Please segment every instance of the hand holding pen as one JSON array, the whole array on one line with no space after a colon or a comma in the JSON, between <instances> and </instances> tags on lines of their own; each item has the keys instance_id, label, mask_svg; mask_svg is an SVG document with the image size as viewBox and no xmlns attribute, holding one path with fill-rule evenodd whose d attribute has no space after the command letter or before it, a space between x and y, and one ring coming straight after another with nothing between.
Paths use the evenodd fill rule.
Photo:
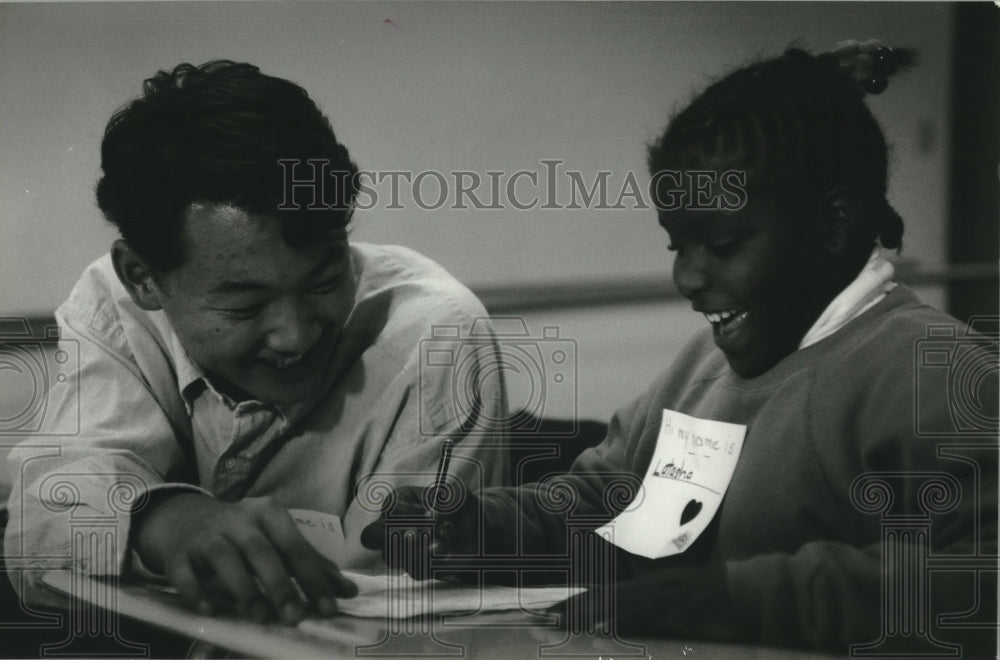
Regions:
<instances>
[{"instance_id":1,"label":"hand holding pen","mask_svg":"<svg viewBox=\"0 0 1000 660\"><path fill-rule=\"evenodd\" d=\"M432 506L434 513L440 512L447 501L447 475L454 447L454 441L450 439L445 439L442 444L442 449L434 484L433 504Z\"/></svg>"},{"instance_id":2,"label":"hand holding pen","mask_svg":"<svg viewBox=\"0 0 1000 660\"><path fill-rule=\"evenodd\" d=\"M448 474L455 442L447 438L442 444L441 453L434 481L426 487L401 486L396 489L395 498L388 498L379 519L364 529L361 536L362 545L373 550L380 550L390 568L401 568L417 579L428 577L428 568L423 561L428 554L414 548L398 553L387 553L387 535L392 531L401 534L405 542L415 543L420 536L419 528L426 529L426 523L417 522L422 518L431 522L433 531L429 546L430 554L436 558L458 555L475 555L479 553L478 543L479 535L478 530L479 500L456 480L448 481ZM443 577L436 570L434 577ZM407 528L407 521L411 521L411 528Z\"/></svg>"}]
</instances>

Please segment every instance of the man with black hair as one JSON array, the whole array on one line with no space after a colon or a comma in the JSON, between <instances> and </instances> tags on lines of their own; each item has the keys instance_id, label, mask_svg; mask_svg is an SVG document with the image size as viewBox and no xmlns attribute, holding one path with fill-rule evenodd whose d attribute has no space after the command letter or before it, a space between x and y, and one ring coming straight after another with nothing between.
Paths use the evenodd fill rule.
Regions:
<instances>
[{"instance_id":1,"label":"man with black hair","mask_svg":"<svg viewBox=\"0 0 1000 660\"><path fill-rule=\"evenodd\" d=\"M102 175L96 197L104 214L122 234L108 254L91 264L56 314L64 341L79 345L79 371L49 395L54 427L43 430L11 454L11 476L15 479L5 544L16 589L38 601L41 572L57 566L73 566L92 574L132 572L165 576L187 603L203 613L230 607L252 619L297 622L307 607L331 615L335 598L355 593L338 568L382 569L380 555L367 550L358 542L361 529L377 517L377 506L365 505L365 485L380 480L426 484L432 478L443 438L457 439L452 475L477 487L506 479L505 453L496 449L506 414L496 343L488 322L477 321L475 349L451 368L422 369L420 343L440 324L454 328L460 338L473 332L473 323L486 316L480 302L437 264L405 248L348 242L347 230L357 183L357 169L326 118L300 86L262 73L254 65L217 61L197 67L184 64L145 81L143 93L111 118L102 143ZM345 540L340 567L323 558L302 536L288 509L310 509L340 518ZM112 536L95 535L90 543L74 544L73 522L85 518L115 522ZM322 172L319 201L299 184L310 172ZM79 409L79 433L54 443L60 425L72 426Z\"/></svg>"}]
</instances>

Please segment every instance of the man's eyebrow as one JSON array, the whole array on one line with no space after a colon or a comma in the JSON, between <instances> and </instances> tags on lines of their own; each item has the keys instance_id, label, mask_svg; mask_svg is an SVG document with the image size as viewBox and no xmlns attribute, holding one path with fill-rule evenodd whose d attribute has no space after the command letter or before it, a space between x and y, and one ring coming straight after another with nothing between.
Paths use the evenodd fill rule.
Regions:
<instances>
[{"instance_id":1,"label":"man's eyebrow","mask_svg":"<svg viewBox=\"0 0 1000 660\"><path fill-rule=\"evenodd\" d=\"M262 291L268 288L267 284L251 281L223 281L209 288L207 292L211 294L247 292L254 291Z\"/></svg>"},{"instance_id":2,"label":"man's eyebrow","mask_svg":"<svg viewBox=\"0 0 1000 660\"><path fill-rule=\"evenodd\" d=\"M307 280L313 280L323 273L333 264L339 261L346 262L347 246L347 242L342 240L334 243L326 254L307 276Z\"/></svg>"},{"instance_id":3,"label":"man's eyebrow","mask_svg":"<svg viewBox=\"0 0 1000 660\"><path fill-rule=\"evenodd\" d=\"M206 293L213 294L223 294L265 291L270 288L268 284L251 280L225 280L210 287ZM329 268L331 264L344 257L347 252L347 241L336 241L320 261L310 272L307 277L311 282Z\"/></svg>"}]
</instances>

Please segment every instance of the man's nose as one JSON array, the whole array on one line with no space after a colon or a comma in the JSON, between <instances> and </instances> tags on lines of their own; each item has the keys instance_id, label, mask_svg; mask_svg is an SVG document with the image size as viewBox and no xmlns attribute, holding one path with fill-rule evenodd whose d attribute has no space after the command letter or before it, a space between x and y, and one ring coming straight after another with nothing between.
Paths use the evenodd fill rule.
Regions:
<instances>
[{"instance_id":1,"label":"man's nose","mask_svg":"<svg viewBox=\"0 0 1000 660\"><path fill-rule=\"evenodd\" d=\"M319 314L304 300L292 298L278 307L275 311L274 325L267 336L267 345L270 350L283 355L298 355L310 349L319 339L322 333L322 325Z\"/></svg>"}]
</instances>

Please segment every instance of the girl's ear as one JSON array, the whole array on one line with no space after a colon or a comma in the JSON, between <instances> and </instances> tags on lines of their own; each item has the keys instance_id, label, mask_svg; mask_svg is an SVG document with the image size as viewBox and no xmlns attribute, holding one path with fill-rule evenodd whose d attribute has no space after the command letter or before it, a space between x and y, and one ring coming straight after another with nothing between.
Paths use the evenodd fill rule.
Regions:
<instances>
[{"instance_id":1,"label":"girl's ear","mask_svg":"<svg viewBox=\"0 0 1000 660\"><path fill-rule=\"evenodd\" d=\"M114 268L119 279L126 289L134 302L142 309L148 311L155 311L162 308L159 299L160 291L155 282L152 271L144 260L122 238L114 241L111 250L111 256Z\"/></svg>"},{"instance_id":2,"label":"girl's ear","mask_svg":"<svg viewBox=\"0 0 1000 660\"><path fill-rule=\"evenodd\" d=\"M830 254L837 257L843 257L857 241L857 235L862 224L861 207L852 191L845 187L837 187L828 192L823 200L820 214L821 230L823 234L823 244L826 251Z\"/></svg>"}]
</instances>

